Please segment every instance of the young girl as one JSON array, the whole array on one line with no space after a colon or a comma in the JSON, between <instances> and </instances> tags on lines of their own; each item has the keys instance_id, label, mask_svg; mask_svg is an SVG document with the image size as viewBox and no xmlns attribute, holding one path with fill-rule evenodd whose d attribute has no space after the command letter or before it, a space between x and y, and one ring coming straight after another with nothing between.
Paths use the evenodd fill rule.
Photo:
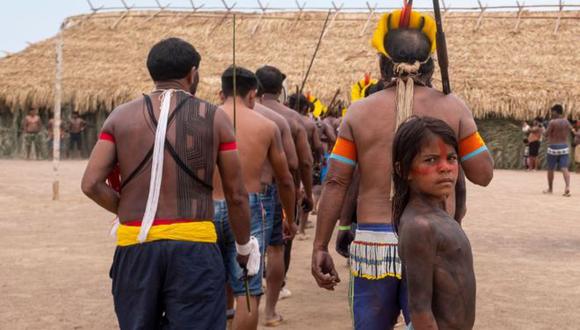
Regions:
<instances>
[{"instance_id":1,"label":"young girl","mask_svg":"<svg viewBox=\"0 0 580 330\"><path fill-rule=\"evenodd\" d=\"M408 285L408 295L411 320L410 329L472 329L475 318L475 280L470 243L461 227L445 210L445 201L455 188L459 168L457 151L458 143L454 131L443 121L427 117L411 117L401 125L397 131L393 145L393 170L395 193L393 200L393 221L399 237L399 252L404 268L403 273Z\"/></svg>"}]
</instances>

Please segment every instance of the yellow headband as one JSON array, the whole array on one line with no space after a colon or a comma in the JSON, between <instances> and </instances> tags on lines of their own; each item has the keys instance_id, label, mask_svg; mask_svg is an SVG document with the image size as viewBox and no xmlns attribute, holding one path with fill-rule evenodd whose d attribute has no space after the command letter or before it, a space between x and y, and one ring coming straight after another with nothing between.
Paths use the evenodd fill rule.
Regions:
<instances>
[{"instance_id":1,"label":"yellow headband","mask_svg":"<svg viewBox=\"0 0 580 330\"><path fill-rule=\"evenodd\" d=\"M380 19L371 41L372 46L380 53L390 58L390 56L387 52L384 46L384 41L386 36L389 32L389 15L390 17L390 26L392 30L398 29L402 10L396 10L390 13L383 14ZM431 54L436 50L436 24L434 19L430 16L414 11L412 11L410 15L409 28L414 29L419 29L421 24L422 18L424 19L424 24L421 31L429 40L431 44Z\"/></svg>"}]
</instances>

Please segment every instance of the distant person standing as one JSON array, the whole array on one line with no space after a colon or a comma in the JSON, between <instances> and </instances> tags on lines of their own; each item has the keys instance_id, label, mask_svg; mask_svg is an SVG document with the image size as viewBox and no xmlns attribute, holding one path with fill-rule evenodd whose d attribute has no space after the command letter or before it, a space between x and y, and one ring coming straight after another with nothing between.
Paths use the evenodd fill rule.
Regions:
<instances>
[{"instance_id":1,"label":"distant person standing","mask_svg":"<svg viewBox=\"0 0 580 330\"><path fill-rule=\"evenodd\" d=\"M80 117L78 112L74 111L72 114L69 126L70 137L69 148L69 154L72 158L75 149L75 145L79 153L79 157L82 157L82 133L85 129L87 125L85 120Z\"/></svg>"},{"instance_id":2,"label":"distant person standing","mask_svg":"<svg viewBox=\"0 0 580 330\"><path fill-rule=\"evenodd\" d=\"M551 194L553 190L554 170L558 168L562 171L565 183L565 190L563 196L570 197L570 176L568 168L569 162L569 155L570 151L569 140L570 133L575 131L563 114L564 111L562 105L556 104L551 109L551 119L545 134L548 140L547 158L548 174L548 189L542 192L546 194Z\"/></svg>"},{"instance_id":3,"label":"distant person standing","mask_svg":"<svg viewBox=\"0 0 580 330\"><path fill-rule=\"evenodd\" d=\"M538 119L534 119L532 126L529 129L528 141L529 145L528 163L528 170L531 171L538 169L537 159L539 152L541 144L542 136L544 132L544 127Z\"/></svg>"},{"instance_id":4,"label":"distant person standing","mask_svg":"<svg viewBox=\"0 0 580 330\"><path fill-rule=\"evenodd\" d=\"M41 139L40 133L42 129L42 123L40 118L38 114L38 109L33 108L28 111L28 113L23 120L22 124L24 136L24 141L26 153L26 159L29 160L31 151L32 144L34 144L35 149L35 153L36 159L40 159L41 155L42 148Z\"/></svg>"}]
</instances>

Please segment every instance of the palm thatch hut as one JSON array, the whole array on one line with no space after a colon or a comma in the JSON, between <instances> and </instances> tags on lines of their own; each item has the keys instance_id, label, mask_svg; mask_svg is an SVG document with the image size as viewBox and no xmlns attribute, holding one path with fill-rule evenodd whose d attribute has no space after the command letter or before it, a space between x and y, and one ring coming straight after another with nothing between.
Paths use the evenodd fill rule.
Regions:
<instances>
[{"instance_id":1,"label":"palm thatch hut","mask_svg":"<svg viewBox=\"0 0 580 330\"><path fill-rule=\"evenodd\" d=\"M484 134L497 151L515 156L498 158L497 167L509 168L518 167L523 147L518 121L545 115L548 108L555 102L563 103L569 115L576 117L580 110L580 60L577 48L580 43L580 11L562 12L562 19L557 33L553 33L557 13L539 12L525 12L517 30L514 12L488 14L476 30L477 13L448 13L445 18L452 88L472 109L475 117L481 121L494 119L493 125L482 124ZM106 115L116 106L153 88L145 66L146 55L151 46L162 38L174 36L190 41L202 55L200 97L216 102L221 73L232 61L232 16L224 20L224 12L208 12L193 14L167 11L152 18L152 12L131 12L120 21L121 13L105 13L68 18L63 34L64 41L63 88L64 119L73 110L79 111L92 125L85 133L86 149L91 147ZM237 64L253 69L266 64L278 65L287 75L290 88L301 81L314 48L326 14L317 12L305 12L300 17L295 13L273 13L264 15L261 21L258 14L240 13L237 18ZM18 125L25 110L31 107L39 107L45 121L53 103L53 91L55 71L55 39L51 38L34 44L19 53L0 59L0 155L13 157L18 151ZM366 71L378 76L376 55L369 41L379 15L374 16L368 28L363 30L368 14L342 13L330 24L305 89L328 102L338 87L346 94L352 83L359 80Z\"/></svg>"}]
</instances>

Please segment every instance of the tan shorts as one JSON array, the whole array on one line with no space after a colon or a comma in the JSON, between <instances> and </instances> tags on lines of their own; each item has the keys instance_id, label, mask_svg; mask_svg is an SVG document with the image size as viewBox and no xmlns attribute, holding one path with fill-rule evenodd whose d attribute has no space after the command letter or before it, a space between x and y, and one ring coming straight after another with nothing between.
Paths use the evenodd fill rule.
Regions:
<instances>
[{"instance_id":1,"label":"tan shorts","mask_svg":"<svg viewBox=\"0 0 580 330\"><path fill-rule=\"evenodd\" d=\"M580 145L577 145L575 148L574 155L574 159L576 163L580 163Z\"/></svg>"}]
</instances>

